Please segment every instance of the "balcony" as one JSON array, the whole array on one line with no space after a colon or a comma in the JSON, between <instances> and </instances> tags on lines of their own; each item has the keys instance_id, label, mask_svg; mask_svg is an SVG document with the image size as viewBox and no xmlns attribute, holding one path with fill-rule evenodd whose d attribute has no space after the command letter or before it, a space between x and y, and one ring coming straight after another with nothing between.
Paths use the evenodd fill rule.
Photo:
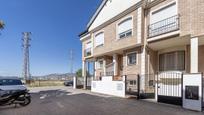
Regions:
<instances>
[{"instance_id":1,"label":"balcony","mask_svg":"<svg viewBox=\"0 0 204 115\"><path fill-rule=\"evenodd\" d=\"M175 15L175 16L170 17L166 19L160 21L152 24L150 26L149 24L148 31L148 38L150 38L154 37L168 33L179 30L179 26L180 22L179 19L179 15Z\"/></svg>"},{"instance_id":2,"label":"balcony","mask_svg":"<svg viewBox=\"0 0 204 115\"><path fill-rule=\"evenodd\" d=\"M87 57L92 55L92 48L87 48L89 49L85 49L84 52L84 57Z\"/></svg>"}]
</instances>

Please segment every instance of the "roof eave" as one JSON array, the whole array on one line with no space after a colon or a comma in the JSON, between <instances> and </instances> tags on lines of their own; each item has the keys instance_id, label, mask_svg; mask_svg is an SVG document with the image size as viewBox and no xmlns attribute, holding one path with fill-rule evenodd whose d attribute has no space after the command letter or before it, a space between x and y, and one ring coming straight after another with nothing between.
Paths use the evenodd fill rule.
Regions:
<instances>
[{"instance_id":1,"label":"roof eave","mask_svg":"<svg viewBox=\"0 0 204 115\"><path fill-rule=\"evenodd\" d=\"M108 0L103 0L99 7L98 7L96 11L87 25L86 29L87 27L87 31L88 30L94 21L97 17L100 12L103 8Z\"/></svg>"}]
</instances>

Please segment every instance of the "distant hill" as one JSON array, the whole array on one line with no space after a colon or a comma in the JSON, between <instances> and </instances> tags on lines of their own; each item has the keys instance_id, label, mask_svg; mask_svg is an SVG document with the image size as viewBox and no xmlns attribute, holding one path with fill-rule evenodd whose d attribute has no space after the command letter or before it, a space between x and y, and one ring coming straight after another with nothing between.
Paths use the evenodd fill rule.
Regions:
<instances>
[{"instance_id":1,"label":"distant hill","mask_svg":"<svg viewBox=\"0 0 204 115\"><path fill-rule=\"evenodd\" d=\"M31 79L38 80L38 79L43 80L68 80L72 78L74 75L75 77L75 74L67 73L63 74L53 73L55 74L51 74L40 76L31 76ZM23 77L13 76L0 76L1 79L2 77L5 78L21 78Z\"/></svg>"},{"instance_id":2,"label":"distant hill","mask_svg":"<svg viewBox=\"0 0 204 115\"><path fill-rule=\"evenodd\" d=\"M53 73L55 74L50 74L42 76L32 76L32 79L38 79L51 80L66 80L72 78L74 75L75 77L75 74L67 73L63 74Z\"/></svg>"},{"instance_id":3,"label":"distant hill","mask_svg":"<svg viewBox=\"0 0 204 115\"><path fill-rule=\"evenodd\" d=\"M20 78L17 76L0 76L0 78Z\"/></svg>"}]
</instances>

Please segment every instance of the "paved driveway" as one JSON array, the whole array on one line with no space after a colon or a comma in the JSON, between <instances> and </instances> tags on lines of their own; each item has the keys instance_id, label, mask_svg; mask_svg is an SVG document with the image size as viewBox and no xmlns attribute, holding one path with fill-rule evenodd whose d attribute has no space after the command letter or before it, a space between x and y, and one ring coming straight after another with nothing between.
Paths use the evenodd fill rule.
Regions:
<instances>
[{"instance_id":1,"label":"paved driveway","mask_svg":"<svg viewBox=\"0 0 204 115\"><path fill-rule=\"evenodd\" d=\"M54 87L56 88L43 88L43 91L41 88L31 89L32 93L32 102L29 106L25 107L19 107L15 108L12 106L4 107L0 107L0 115L203 115L204 113L196 112L185 110L180 107L154 103L143 101L139 101L132 99L124 99L113 97L95 94L90 93L89 91L77 90L72 90L71 88L59 87L61 88Z\"/></svg>"}]
</instances>

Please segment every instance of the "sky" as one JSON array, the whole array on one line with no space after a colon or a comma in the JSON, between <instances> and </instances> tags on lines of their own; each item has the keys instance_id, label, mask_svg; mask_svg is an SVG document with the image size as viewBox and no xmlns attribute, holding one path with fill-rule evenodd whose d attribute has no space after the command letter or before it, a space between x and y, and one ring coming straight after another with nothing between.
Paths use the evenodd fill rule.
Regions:
<instances>
[{"instance_id":1,"label":"sky","mask_svg":"<svg viewBox=\"0 0 204 115\"><path fill-rule=\"evenodd\" d=\"M1 7L0 8L0 19L4 21L6 26L4 30L0 32L0 76L22 76L23 60L22 37L22 32L32 32L31 38L30 59L30 64L31 74L35 76L48 74L55 73L66 73L70 72L70 59L69 61L70 54L70 50L73 49L74 61L74 72L81 67L81 43L79 39L78 34L84 30L89 20L97 8L101 1L102 0L0 0Z\"/></svg>"}]
</instances>

